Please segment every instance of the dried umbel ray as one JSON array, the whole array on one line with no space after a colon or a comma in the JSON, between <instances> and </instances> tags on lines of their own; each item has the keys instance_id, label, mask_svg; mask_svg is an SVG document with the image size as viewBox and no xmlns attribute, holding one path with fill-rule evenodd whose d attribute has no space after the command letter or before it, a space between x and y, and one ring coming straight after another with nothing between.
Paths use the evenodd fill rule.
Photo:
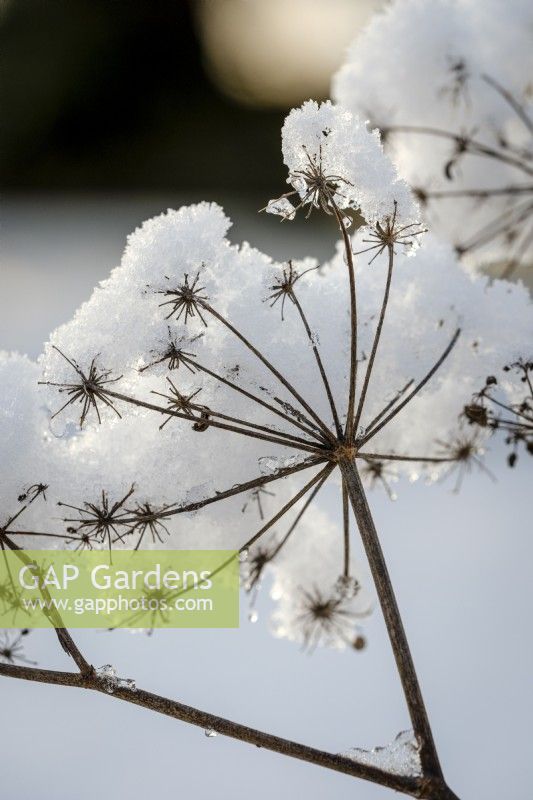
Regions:
<instances>
[{"instance_id":1,"label":"dried umbel ray","mask_svg":"<svg viewBox=\"0 0 533 800\"><path fill-rule=\"evenodd\" d=\"M326 142L314 149L306 145L302 163L313 162L327 176L326 189L317 188L315 172L288 166L302 203L316 206L333 218L341 234L348 292L347 392L334 391L330 376L343 353L341 346L333 351L333 360L325 361L306 314L294 265L287 264L278 283L269 283L270 301L282 289L302 331L307 350L316 364L316 388L324 403L315 406L294 383L291 371L277 365L213 299L202 273L208 258L199 259L194 271L188 266L181 277L164 274L164 289L154 284L151 291L163 324L170 318L158 295L163 292L172 308L189 326L200 321L206 340L212 329L220 330L280 387L281 398L254 382L247 386L238 363L232 369L212 367L191 349L195 331L187 341L169 339L172 349L164 345L161 359L151 348L148 365L138 367L145 375L165 364L177 374L184 366L240 400L238 411L197 402L198 392L183 388L173 377L161 401L128 394L126 371L123 392L100 355L91 354L85 369L81 359L54 343L47 354L47 371L54 365L61 374L57 380L45 376L49 389L69 392L69 401L59 409L64 416L77 412L80 429L103 419L103 414L131 408L164 419L162 437L174 423L184 427L202 453L210 432L217 432L227 443L248 440L282 448L289 456L285 464L200 498L161 503L146 501L135 486L118 496L105 489L98 501L64 502L74 513L64 517L67 533L20 529L20 517L30 506L22 506L0 529L0 545L25 556L18 542L51 536L75 547L129 543L136 548L147 538L163 540L173 519L239 496L259 498L294 476L311 472L311 477L270 515L259 504L260 526L237 548L245 562L250 559L248 579L251 590L257 585L265 564L275 562L294 539L304 516L326 482L335 475L341 486L339 500L343 526L343 548L337 571L340 580L326 592L315 585L299 589L297 615L304 643L311 649L324 639L349 637L356 616L353 604L361 594L358 578L351 573L350 511L354 516L368 558L398 668L420 756L420 773L403 775L281 739L141 691L133 693L118 688L115 696L255 744L371 780L418 797L452 799L454 795L445 784L420 688L381 547L360 476L371 464L416 463L451 466L463 457L457 450L447 454L375 450L371 443L419 399L421 393L446 362L462 335L457 326L444 348L418 378L388 388L363 430L360 423L369 402L378 370L377 361L389 304L397 248L408 246L421 232L416 226L406 241L405 231L412 226L404 186L392 184L393 197L386 215L381 214L382 202L369 201L365 210L371 222L367 234L378 250L373 270L385 255L386 271L380 306L365 359L360 358L358 340L367 321L358 312L355 258L345 215L361 201L361 190L353 181L356 170L344 153L354 133L351 118L341 113L338 131L328 130ZM57 619L56 630L61 643L78 665L79 674L57 673L8 665L0 669L3 674L106 691L100 678ZM264 546L265 537L296 507L299 513L276 540ZM380 151L378 141L356 124L361 142ZM326 111L333 123L339 112L326 106ZM268 416L265 422L257 421L257 409ZM304 111L312 117L318 111L313 104ZM223 242L218 256L222 261L228 246ZM353 643L355 649L362 647L360 634ZM344 167L347 175L342 181L336 178ZM376 173L366 175L367 186ZM117 419L115 430L126 423ZM384 475L376 466L373 476ZM314 181L310 188L300 182Z\"/></svg>"}]
</instances>

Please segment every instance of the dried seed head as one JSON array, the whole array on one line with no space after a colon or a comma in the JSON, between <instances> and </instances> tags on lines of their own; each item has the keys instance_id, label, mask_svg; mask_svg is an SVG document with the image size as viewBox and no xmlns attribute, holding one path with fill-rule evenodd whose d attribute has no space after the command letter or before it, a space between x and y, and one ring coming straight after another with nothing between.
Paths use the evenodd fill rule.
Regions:
<instances>
[{"instance_id":1,"label":"dried seed head","mask_svg":"<svg viewBox=\"0 0 533 800\"><path fill-rule=\"evenodd\" d=\"M99 403L111 408L120 418L122 416L115 407L108 394L106 386L121 380L122 374L116 378L110 378L111 372L107 370L101 369L97 366L98 355L93 358L86 374L74 360L67 357L55 344L53 348L70 364L78 377L73 383L59 383L48 381L39 381L39 384L58 387L59 393L66 393L69 397L68 401L57 411L52 415L52 419L59 415L67 406L79 403L83 406L80 417L80 428L82 427L91 409L95 411L98 421L101 425L101 419Z\"/></svg>"},{"instance_id":2,"label":"dried seed head","mask_svg":"<svg viewBox=\"0 0 533 800\"><path fill-rule=\"evenodd\" d=\"M207 301L207 297L201 293L206 288L198 285L200 276L200 271L198 271L192 283L190 285L188 274L184 273L184 279L182 284L176 288L170 289L159 290L155 293L161 294L170 299L160 303L160 307L171 306L171 310L166 317L166 320L175 315L177 321L184 315L184 323L187 324L188 319L198 316L207 328L207 323L201 311L202 304Z\"/></svg>"}]
</instances>

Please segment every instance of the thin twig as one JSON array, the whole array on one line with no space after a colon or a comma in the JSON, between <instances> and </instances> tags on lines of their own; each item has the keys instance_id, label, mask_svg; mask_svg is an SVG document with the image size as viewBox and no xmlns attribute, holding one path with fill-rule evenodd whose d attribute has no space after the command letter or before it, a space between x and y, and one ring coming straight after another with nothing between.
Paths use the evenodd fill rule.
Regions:
<instances>
[{"instance_id":1,"label":"thin twig","mask_svg":"<svg viewBox=\"0 0 533 800\"><path fill-rule=\"evenodd\" d=\"M388 245L388 266L385 290L384 294L379 318L367 367L353 427L356 432L363 412L367 392L375 360L385 316L389 297L394 261L394 250L392 245Z\"/></svg>"},{"instance_id":2,"label":"thin twig","mask_svg":"<svg viewBox=\"0 0 533 800\"><path fill-rule=\"evenodd\" d=\"M307 320L300 303L294 291L292 291L291 298L299 313L311 345L320 374L322 379L329 403L338 437L342 437L342 430L332 392L318 348L314 339Z\"/></svg>"},{"instance_id":3,"label":"thin twig","mask_svg":"<svg viewBox=\"0 0 533 800\"><path fill-rule=\"evenodd\" d=\"M317 438L317 430L313 424L309 422L310 427L308 427L292 417L253 394L236 384L197 362L190 362L199 370L209 375L224 385L245 396L261 406L269 410L286 421L297 427L304 432L309 435ZM318 441L324 441L321 435ZM189 359L183 359L186 361Z\"/></svg>"},{"instance_id":4,"label":"thin twig","mask_svg":"<svg viewBox=\"0 0 533 800\"><path fill-rule=\"evenodd\" d=\"M6 664L0 664L0 675L47 684L73 687L99 691L111 698L127 702L196 726L204 730L213 730L219 734L329 769L369 781L415 797L432 798L436 800L458 800L451 791L429 794L436 787L429 786L427 780L421 777L399 776L375 767L359 763L345 756L331 753L266 733L161 696L139 689L133 690L117 687L109 694L99 676L84 676L79 674Z\"/></svg>"},{"instance_id":5,"label":"thin twig","mask_svg":"<svg viewBox=\"0 0 533 800\"><path fill-rule=\"evenodd\" d=\"M317 424L330 441L334 441L334 437L332 433L323 421L302 397L292 385L272 364L252 343L221 314L206 302L202 301L201 306L219 321L233 333L267 368L294 397Z\"/></svg>"},{"instance_id":6,"label":"thin twig","mask_svg":"<svg viewBox=\"0 0 533 800\"><path fill-rule=\"evenodd\" d=\"M349 277L350 307L350 366L349 393L347 409L347 415L345 431L345 437L348 442L351 442L353 435L353 418L354 414L357 374L357 305L355 279L355 272L351 242L342 216L336 204L331 200L332 207L340 230L342 234Z\"/></svg>"},{"instance_id":7,"label":"thin twig","mask_svg":"<svg viewBox=\"0 0 533 800\"><path fill-rule=\"evenodd\" d=\"M458 340L461 330L458 328L449 344L441 356L438 360L425 376L405 398L402 402L393 409L377 426L373 428L364 436L358 446L362 446L373 437L399 413L410 401L427 383L446 359Z\"/></svg>"}]
</instances>

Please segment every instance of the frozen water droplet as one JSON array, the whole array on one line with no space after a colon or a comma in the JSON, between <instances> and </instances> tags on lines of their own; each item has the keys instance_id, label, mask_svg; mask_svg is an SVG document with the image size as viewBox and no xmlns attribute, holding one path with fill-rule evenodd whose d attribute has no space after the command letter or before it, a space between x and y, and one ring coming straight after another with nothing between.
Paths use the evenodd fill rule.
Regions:
<instances>
[{"instance_id":1,"label":"frozen water droplet","mask_svg":"<svg viewBox=\"0 0 533 800\"><path fill-rule=\"evenodd\" d=\"M122 679L118 678L117 681L117 687L119 688L126 689L132 691L136 691L136 683L134 679Z\"/></svg>"},{"instance_id":2,"label":"frozen water droplet","mask_svg":"<svg viewBox=\"0 0 533 800\"><path fill-rule=\"evenodd\" d=\"M217 736L217 732L213 729L211 728L204 730L204 735L209 738L213 738Z\"/></svg>"},{"instance_id":3,"label":"frozen water droplet","mask_svg":"<svg viewBox=\"0 0 533 800\"><path fill-rule=\"evenodd\" d=\"M391 492L390 497L391 501L397 501L398 497L397 493Z\"/></svg>"},{"instance_id":4,"label":"frozen water droplet","mask_svg":"<svg viewBox=\"0 0 533 800\"><path fill-rule=\"evenodd\" d=\"M303 177L299 176L294 176L289 180L295 190L297 191L302 199L307 193L307 185Z\"/></svg>"},{"instance_id":5,"label":"frozen water droplet","mask_svg":"<svg viewBox=\"0 0 533 800\"><path fill-rule=\"evenodd\" d=\"M251 609L248 614L248 618L251 623L255 623L257 622L259 617L258 613L256 609Z\"/></svg>"},{"instance_id":6,"label":"frozen water droplet","mask_svg":"<svg viewBox=\"0 0 533 800\"><path fill-rule=\"evenodd\" d=\"M117 685L116 670L112 665L106 664L96 670L96 672L102 684L105 691L111 694L113 694Z\"/></svg>"},{"instance_id":7,"label":"frozen water droplet","mask_svg":"<svg viewBox=\"0 0 533 800\"><path fill-rule=\"evenodd\" d=\"M258 459L258 463L260 471L263 475L270 475L275 473L279 469L280 465L279 458L272 456L264 456Z\"/></svg>"},{"instance_id":8,"label":"frozen water droplet","mask_svg":"<svg viewBox=\"0 0 533 800\"><path fill-rule=\"evenodd\" d=\"M136 691L135 679L124 678L117 677L116 669L111 664L106 664L95 671L102 684L105 691L110 694L114 693L116 689L126 689L130 691Z\"/></svg>"},{"instance_id":9,"label":"frozen water droplet","mask_svg":"<svg viewBox=\"0 0 533 800\"><path fill-rule=\"evenodd\" d=\"M245 550L240 551L238 556L239 560L242 564L244 561L245 563L248 558L249 553L248 549L243 549Z\"/></svg>"},{"instance_id":10,"label":"frozen water droplet","mask_svg":"<svg viewBox=\"0 0 533 800\"><path fill-rule=\"evenodd\" d=\"M362 438L365 436L366 432L366 428L364 426L360 426L358 427L357 436L358 438Z\"/></svg>"},{"instance_id":11,"label":"frozen water droplet","mask_svg":"<svg viewBox=\"0 0 533 800\"><path fill-rule=\"evenodd\" d=\"M101 676L106 677L116 677L116 670L111 664L107 664L97 669L97 673Z\"/></svg>"},{"instance_id":12,"label":"frozen water droplet","mask_svg":"<svg viewBox=\"0 0 533 800\"><path fill-rule=\"evenodd\" d=\"M340 599L351 600L356 596L360 588L360 584L354 577L342 575L337 580L335 586L335 591Z\"/></svg>"},{"instance_id":13,"label":"frozen water droplet","mask_svg":"<svg viewBox=\"0 0 533 800\"><path fill-rule=\"evenodd\" d=\"M352 224L352 219L348 216L344 216L342 221L345 227L345 228L349 228Z\"/></svg>"},{"instance_id":14,"label":"frozen water droplet","mask_svg":"<svg viewBox=\"0 0 533 800\"><path fill-rule=\"evenodd\" d=\"M392 743L384 747L376 747L371 750L366 750L359 748L353 748L342 755L358 763L377 767L394 774L405 776L420 776L422 772L420 757L420 745L412 731L402 731Z\"/></svg>"}]
</instances>

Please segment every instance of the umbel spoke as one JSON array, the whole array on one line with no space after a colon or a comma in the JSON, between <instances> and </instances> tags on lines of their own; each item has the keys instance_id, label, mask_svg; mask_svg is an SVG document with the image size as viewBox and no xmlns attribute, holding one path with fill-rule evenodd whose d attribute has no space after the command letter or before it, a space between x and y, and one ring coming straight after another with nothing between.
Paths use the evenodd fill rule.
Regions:
<instances>
[{"instance_id":1,"label":"umbel spoke","mask_svg":"<svg viewBox=\"0 0 533 800\"><path fill-rule=\"evenodd\" d=\"M424 377L406 397L397 405L374 427L369 430L358 445L362 446L371 439L391 421L421 390L428 382L444 362L454 347L459 337L461 330L457 329L452 339L441 356Z\"/></svg>"},{"instance_id":2,"label":"umbel spoke","mask_svg":"<svg viewBox=\"0 0 533 800\"><path fill-rule=\"evenodd\" d=\"M206 302L202 301L202 307L232 332L267 368L288 390L316 423L329 441L334 441L334 436L319 416L302 397L292 385L271 363L252 343L221 314Z\"/></svg>"}]
</instances>

